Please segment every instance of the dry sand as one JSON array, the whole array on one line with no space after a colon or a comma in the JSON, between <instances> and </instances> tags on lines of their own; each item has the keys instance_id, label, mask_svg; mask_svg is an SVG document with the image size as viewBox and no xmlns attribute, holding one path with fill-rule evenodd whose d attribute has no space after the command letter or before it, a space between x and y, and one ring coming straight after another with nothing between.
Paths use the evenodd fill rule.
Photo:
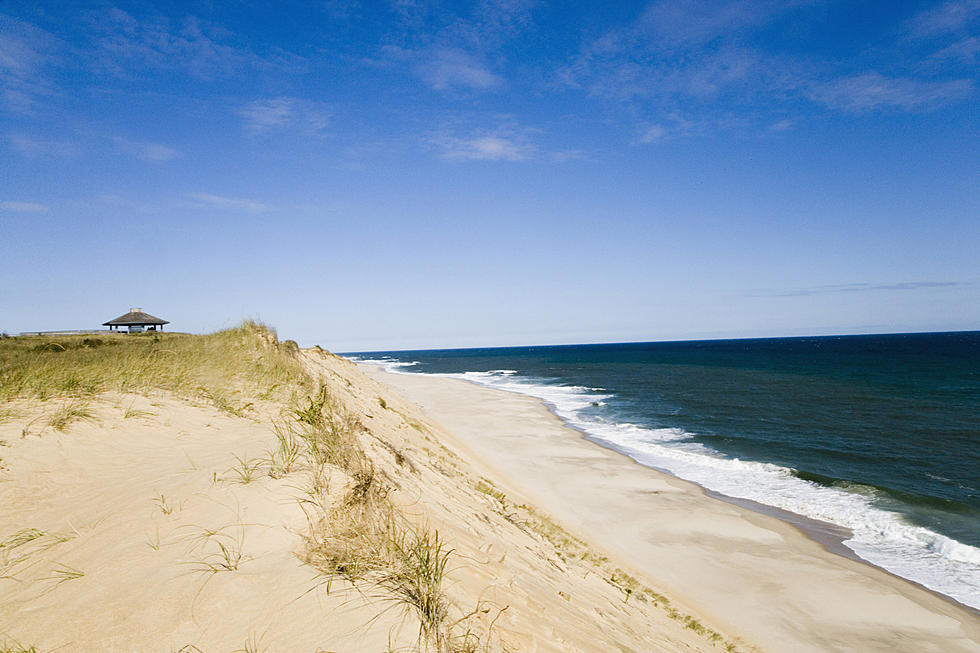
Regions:
<instances>
[{"instance_id":1,"label":"dry sand","mask_svg":"<svg viewBox=\"0 0 980 653\"><path fill-rule=\"evenodd\" d=\"M163 395L103 395L92 405L93 419L76 422L62 434L43 425L62 400L14 403L0 430L0 650L19 650L12 642L42 651L354 652L415 651L419 622L375 587L352 587L337 579L328 585L303 561L304 537L310 528L301 505L311 472L307 467L274 479L262 458L276 443L272 422L284 407L257 402L245 418ZM530 457L532 480L521 457L496 458L491 439L533 429L538 418L549 433L566 434L533 402L496 424L502 430L481 444L463 424L458 439L388 387L365 377L355 365L327 354L303 353L310 371L321 377L333 396L365 427L359 438L381 477L392 490L391 499L414 523L436 530L453 551L444 588L457 634L472 626L486 651L718 651L726 641L753 650L737 639L737 615L718 613L733 629L712 638L713 614L687 609L685 600L671 604L629 581L617 567L490 484L502 482L549 502L560 496L548 481L567 468L543 469L542 464L582 455L560 442L542 442ZM488 394L468 386L434 384L478 411L492 410L518 398ZM558 503L547 509L581 532L595 534L589 520L597 504L585 503L565 513ZM955 618L935 613L929 637L949 636L945 651L962 636ZM690 605L707 605L699 591L711 583L693 574L676 588L691 588ZM644 491L678 492L671 483L647 476ZM757 532L746 522L747 551L760 555ZM245 484L240 459L254 460L254 476ZM589 445L585 450L600 463L608 454ZM652 526L622 512L638 529ZM484 459L506 473L497 475Z\"/></svg>"},{"instance_id":2,"label":"dry sand","mask_svg":"<svg viewBox=\"0 0 980 653\"><path fill-rule=\"evenodd\" d=\"M586 441L580 433L568 428L538 400L453 379L430 376L387 374L374 367L363 366L372 378L382 381L413 401L457 439L464 457L477 462L507 491L541 507L566 528L606 552L618 563L726 634L766 651L893 651L928 652L980 651L980 619L974 614L877 568L831 553L789 524L707 496L700 487L638 465L624 456Z\"/></svg>"}]
</instances>

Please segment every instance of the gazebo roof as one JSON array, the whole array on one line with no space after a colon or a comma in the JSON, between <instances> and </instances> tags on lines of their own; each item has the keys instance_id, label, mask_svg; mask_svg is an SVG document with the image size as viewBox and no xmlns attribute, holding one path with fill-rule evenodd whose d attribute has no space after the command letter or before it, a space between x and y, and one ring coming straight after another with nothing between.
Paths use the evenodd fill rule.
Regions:
<instances>
[{"instance_id":1,"label":"gazebo roof","mask_svg":"<svg viewBox=\"0 0 980 653\"><path fill-rule=\"evenodd\" d=\"M131 308L128 313L102 324L105 326L119 326L142 325L159 325L168 324L170 322L146 313L140 308Z\"/></svg>"}]
</instances>

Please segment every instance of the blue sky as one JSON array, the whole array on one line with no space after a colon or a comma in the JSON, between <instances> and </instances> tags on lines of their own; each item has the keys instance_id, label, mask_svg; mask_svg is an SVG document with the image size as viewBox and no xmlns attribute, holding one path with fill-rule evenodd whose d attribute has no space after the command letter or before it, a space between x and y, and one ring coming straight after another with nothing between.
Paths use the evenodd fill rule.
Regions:
<instances>
[{"instance_id":1,"label":"blue sky","mask_svg":"<svg viewBox=\"0 0 980 653\"><path fill-rule=\"evenodd\" d=\"M139 305L181 330L203 332L255 317L276 326L282 336L340 351L358 350L980 328L980 0L878 2L799 0L687 0L609 3L497 1L475 2L24 2L4 0L0 10L0 331L89 328Z\"/></svg>"}]
</instances>

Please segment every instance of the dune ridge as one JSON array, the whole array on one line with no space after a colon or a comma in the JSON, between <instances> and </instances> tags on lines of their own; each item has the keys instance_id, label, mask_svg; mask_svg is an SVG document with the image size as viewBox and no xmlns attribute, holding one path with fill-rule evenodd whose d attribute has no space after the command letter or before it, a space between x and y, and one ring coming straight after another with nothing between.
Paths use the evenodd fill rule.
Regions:
<instances>
[{"instance_id":1,"label":"dune ridge","mask_svg":"<svg viewBox=\"0 0 980 653\"><path fill-rule=\"evenodd\" d=\"M264 326L250 323L206 337L176 334L98 338L8 339L1 344L0 408L0 651L463 651L754 650L753 644L721 631L705 614L650 585L517 493L459 439L389 387L368 377L352 363L318 348L302 351Z\"/></svg>"}]
</instances>

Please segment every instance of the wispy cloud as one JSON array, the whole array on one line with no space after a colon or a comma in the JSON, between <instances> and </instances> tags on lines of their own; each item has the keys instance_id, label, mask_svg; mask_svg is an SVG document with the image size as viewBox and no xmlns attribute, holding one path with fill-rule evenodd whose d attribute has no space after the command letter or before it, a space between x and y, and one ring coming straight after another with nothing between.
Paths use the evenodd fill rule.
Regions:
<instances>
[{"instance_id":1,"label":"wispy cloud","mask_svg":"<svg viewBox=\"0 0 980 653\"><path fill-rule=\"evenodd\" d=\"M929 55L919 46L902 45L895 37L870 45L877 58L868 57L867 65L854 59L841 61L814 55L804 57L790 50L779 50L768 35L772 30L813 28L821 16L819 0L658 0L651 3L632 20L611 28L587 42L556 71L556 81L566 88L577 89L597 98L617 102L635 117L640 143L652 143L676 135L740 128L752 122L758 130L785 130L791 123L772 118L774 107L799 111L801 100L837 111L859 113L890 109L910 112L925 111L969 97L976 86L970 71L938 74L943 66L935 62L931 69L916 65ZM934 47L933 61L974 63L980 55L980 42L962 31L978 18L980 0L955 0L917 18L919 33L962 34L959 40ZM696 117L699 129L674 129L663 117L678 110ZM892 71L886 76L875 69Z\"/></svg>"},{"instance_id":2,"label":"wispy cloud","mask_svg":"<svg viewBox=\"0 0 980 653\"><path fill-rule=\"evenodd\" d=\"M0 210L12 212L27 213L44 213L50 210L48 206L39 203L19 201L0 201Z\"/></svg>"},{"instance_id":3,"label":"wispy cloud","mask_svg":"<svg viewBox=\"0 0 980 653\"><path fill-rule=\"evenodd\" d=\"M931 281L911 281L909 282L885 283L872 283L868 282L818 286L787 291L787 292L776 293L771 296L786 297L792 297L848 293L856 293L886 291L914 291L961 287L969 287L977 284L969 282Z\"/></svg>"},{"instance_id":4,"label":"wispy cloud","mask_svg":"<svg viewBox=\"0 0 980 653\"><path fill-rule=\"evenodd\" d=\"M434 137L431 142L441 150L441 156L446 159L462 161L521 161L532 157L536 151L533 145L511 136L489 133L479 133L470 136L460 137L443 135Z\"/></svg>"},{"instance_id":5,"label":"wispy cloud","mask_svg":"<svg viewBox=\"0 0 980 653\"><path fill-rule=\"evenodd\" d=\"M160 162L169 161L177 157L180 153L175 148L158 143L148 142L134 141L122 138L115 138L114 140L121 151L125 153L145 161L156 162Z\"/></svg>"},{"instance_id":6,"label":"wispy cloud","mask_svg":"<svg viewBox=\"0 0 980 653\"><path fill-rule=\"evenodd\" d=\"M483 90L501 86L502 78L492 72L486 64L475 56L457 49L437 48L422 54L416 68L417 74L433 89L442 91L460 88Z\"/></svg>"},{"instance_id":7,"label":"wispy cloud","mask_svg":"<svg viewBox=\"0 0 980 653\"><path fill-rule=\"evenodd\" d=\"M731 119L719 117L714 120L711 124L707 124L686 118L678 112L674 111L662 116L660 122L641 125L638 136L635 141L636 144L646 144L655 143L672 138L710 131L714 127L720 124L725 124Z\"/></svg>"},{"instance_id":8,"label":"wispy cloud","mask_svg":"<svg viewBox=\"0 0 980 653\"><path fill-rule=\"evenodd\" d=\"M593 97L617 103L633 115L639 135L634 143L654 143L667 138L746 127L750 116L758 115L756 129L765 129L772 119L763 116L794 95L798 97L807 77L807 64L755 45L754 38L758 30L795 12L811 2L773 2L762 0L667 0L652 3L633 21L611 29L583 45L556 73L558 82L565 87L578 89ZM681 113L688 115L693 124L673 124L665 116Z\"/></svg>"},{"instance_id":9,"label":"wispy cloud","mask_svg":"<svg viewBox=\"0 0 980 653\"><path fill-rule=\"evenodd\" d=\"M13 134L8 137L13 148L22 154L31 158L65 158L73 156L78 153L78 147L74 144L69 142L37 138L21 134Z\"/></svg>"},{"instance_id":10,"label":"wispy cloud","mask_svg":"<svg viewBox=\"0 0 980 653\"><path fill-rule=\"evenodd\" d=\"M980 0L950 0L918 14L910 20L908 27L909 35L918 38L927 38L960 33L968 29L974 22L980 22Z\"/></svg>"},{"instance_id":11,"label":"wispy cloud","mask_svg":"<svg viewBox=\"0 0 980 653\"><path fill-rule=\"evenodd\" d=\"M638 139L639 142L645 144L657 142L663 139L668 133L668 129L662 125L656 124L645 127L642 131Z\"/></svg>"},{"instance_id":12,"label":"wispy cloud","mask_svg":"<svg viewBox=\"0 0 980 653\"><path fill-rule=\"evenodd\" d=\"M492 70L484 55L470 52L456 47L436 46L427 46L415 49L392 45L386 45L380 50L384 61L374 63L393 64L406 67L429 87L440 92L483 91L503 86L503 78Z\"/></svg>"},{"instance_id":13,"label":"wispy cloud","mask_svg":"<svg viewBox=\"0 0 980 653\"><path fill-rule=\"evenodd\" d=\"M659 47L670 47L702 45L723 37L729 38L745 30L763 25L782 14L803 5L815 4L812 0L662 0L652 3L646 8L631 30L635 33L655 38Z\"/></svg>"},{"instance_id":14,"label":"wispy cloud","mask_svg":"<svg viewBox=\"0 0 980 653\"><path fill-rule=\"evenodd\" d=\"M809 92L811 98L832 108L858 113L885 107L895 107L906 110L929 109L968 96L973 88L973 81L968 79L946 80L930 80L910 78L890 78L872 71L815 85Z\"/></svg>"},{"instance_id":15,"label":"wispy cloud","mask_svg":"<svg viewBox=\"0 0 980 653\"><path fill-rule=\"evenodd\" d=\"M210 207L222 209L242 211L253 213L258 213L270 210L274 208L269 205L249 199L229 197L209 193L198 192L194 193L190 193L186 196L193 201L198 207Z\"/></svg>"},{"instance_id":16,"label":"wispy cloud","mask_svg":"<svg viewBox=\"0 0 980 653\"><path fill-rule=\"evenodd\" d=\"M261 132L285 128L294 128L313 133L320 133L329 125L330 112L325 104L292 97L277 97L253 101L241 108L239 113L247 130L254 132Z\"/></svg>"},{"instance_id":17,"label":"wispy cloud","mask_svg":"<svg viewBox=\"0 0 980 653\"><path fill-rule=\"evenodd\" d=\"M134 75L146 68L182 70L199 79L210 80L222 75L235 74L268 66L270 62L247 48L238 44L234 34L221 26L192 16L177 21L156 13L137 16L117 8L111 8L91 17L91 29L95 37L95 50L92 55L93 61L104 69L120 76Z\"/></svg>"},{"instance_id":18,"label":"wispy cloud","mask_svg":"<svg viewBox=\"0 0 980 653\"><path fill-rule=\"evenodd\" d=\"M431 88L440 92L481 91L496 89L505 85L506 79L499 71L505 63L508 55L505 45L512 39L533 26L531 10L534 3L530 0L481 0L451 14L433 11L428 3L396 1L393 9L400 16L404 32L395 36L381 51L387 61L403 64Z\"/></svg>"},{"instance_id":19,"label":"wispy cloud","mask_svg":"<svg viewBox=\"0 0 980 653\"><path fill-rule=\"evenodd\" d=\"M165 145L154 143L142 143L139 147L139 151L138 155L141 159L149 161L168 161L178 156L178 151L174 148Z\"/></svg>"},{"instance_id":20,"label":"wispy cloud","mask_svg":"<svg viewBox=\"0 0 980 653\"><path fill-rule=\"evenodd\" d=\"M46 70L55 55L57 40L51 34L28 23L0 14L0 95L6 108L23 113L32 112L41 97L53 95L54 91L46 75Z\"/></svg>"},{"instance_id":21,"label":"wispy cloud","mask_svg":"<svg viewBox=\"0 0 980 653\"><path fill-rule=\"evenodd\" d=\"M966 37L943 48L928 57L925 63L928 67L936 67L948 62L953 62L963 64L969 66L975 66L980 60L980 38L976 37Z\"/></svg>"}]
</instances>

